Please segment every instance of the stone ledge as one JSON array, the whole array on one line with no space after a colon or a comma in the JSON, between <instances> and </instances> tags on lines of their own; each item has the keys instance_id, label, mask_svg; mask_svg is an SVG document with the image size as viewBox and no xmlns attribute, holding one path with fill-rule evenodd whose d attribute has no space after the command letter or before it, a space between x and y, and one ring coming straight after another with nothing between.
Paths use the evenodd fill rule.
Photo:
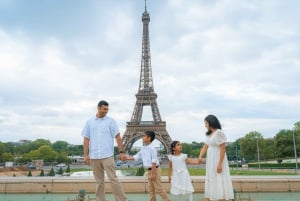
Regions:
<instances>
[{"instance_id":1,"label":"stone ledge","mask_svg":"<svg viewBox=\"0 0 300 201\"><path fill-rule=\"evenodd\" d=\"M79 189L84 189L88 192L94 193L95 191L96 184L93 176L87 177L17 177L0 177L0 193L77 193ZM300 176L232 176L233 187L239 192L300 192ZM126 177L118 177L125 191L129 193L139 193L148 191L147 178L136 176L130 176ZM195 192L204 192L204 176L192 176L192 180ZM170 184L167 177L163 175L162 179L162 183L167 192L170 188ZM111 188L108 179L106 179L106 192L111 192Z\"/></svg>"}]
</instances>

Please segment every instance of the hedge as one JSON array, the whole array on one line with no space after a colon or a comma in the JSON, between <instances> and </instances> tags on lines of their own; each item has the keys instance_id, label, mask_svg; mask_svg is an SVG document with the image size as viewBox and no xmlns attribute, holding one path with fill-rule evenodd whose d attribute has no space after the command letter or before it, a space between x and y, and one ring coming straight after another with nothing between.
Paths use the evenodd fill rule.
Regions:
<instances>
[{"instance_id":1,"label":"hedge","mask_svg":"<svg viewBox=\"0 0 300 201\"><path fill-rule=\"evenodd\" d=\"M260 163L260 168L264 168L281 169L295 169L296 165L296 163L279 163L281 164L277 163ZM248 168L259 168L259 164L257 163L249 163L248 166ZM300 167L300 163L298 163L298 167Z\"/></svg>"}]
</instances>

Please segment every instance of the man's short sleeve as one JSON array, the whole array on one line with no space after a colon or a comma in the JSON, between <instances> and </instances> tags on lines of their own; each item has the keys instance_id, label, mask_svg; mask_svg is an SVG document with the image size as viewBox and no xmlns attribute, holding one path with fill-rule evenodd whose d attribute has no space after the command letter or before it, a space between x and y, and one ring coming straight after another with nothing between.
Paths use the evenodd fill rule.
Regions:
<instances>
[{"instance_id":1,"label":"man's short sleeve","mask_svg":"<svg viewBox=\"0 0 300 201\"><path fill-rule=\"evenodd\" d=\"M110 127L111 131L111 135L112 133L113 137L116 137L118 133L119 135L120 132L118 126L115 120L113 119L111 119L111 129Z\"/></svg>"},{"instance_id":2,"label":"man's short sleeve","mask_svg":"<svg viewBox=\"0 0 300 201\"><path fill-rule=\"evenodd\" d=\"M88 121L87 121L81 133L81 136L88 138L90 138L90 132L89 125Z\"/></svg>"}]
</instances>

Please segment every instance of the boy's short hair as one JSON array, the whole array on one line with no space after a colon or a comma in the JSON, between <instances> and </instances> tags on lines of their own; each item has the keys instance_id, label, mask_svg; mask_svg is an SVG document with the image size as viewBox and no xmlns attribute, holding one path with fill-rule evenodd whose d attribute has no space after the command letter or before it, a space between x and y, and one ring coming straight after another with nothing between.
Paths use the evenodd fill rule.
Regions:
<instances>
[{"instance_id":1,"label":"boy's short hair","mask_svg":"<svg viewBox=\"0 0 300 201\"><path fill-rule=\"evenodd\" d=\"M149 138L150 136L151 142L155 139L155 132L153 131L145 131L145 133Z\"/></svg>"},{"instance_id":2,"label":"boy's short hair","mask_svg":"<svg viewBox=\"0 0 300 201\"><path fill-rule=\"evenodd\" d=\"M100 102L99 100L98 107L104 106L102 105L108 106L109 105L107 101L103 100L101 100Z\"/></svg>"}]
</instances>

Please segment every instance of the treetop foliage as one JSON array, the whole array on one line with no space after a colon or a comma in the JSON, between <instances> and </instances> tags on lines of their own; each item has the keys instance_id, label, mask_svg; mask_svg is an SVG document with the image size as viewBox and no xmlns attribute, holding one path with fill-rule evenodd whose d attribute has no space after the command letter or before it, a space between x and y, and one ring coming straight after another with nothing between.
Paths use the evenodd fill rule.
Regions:
<instances>
[{"instance_id":1,"label":"treetop foliage","mask_svg":"<svg viewBox=\"0 0 300 201\"><path fill-rule=\"evenodd\" d=\"M238 139L233 142L228 142L226 150L228 159L238 161L257 161L259 156L261 160L279 160L285 158L294 158L294 137L295 139L297 154L300 157L300 121L295 123L293 129L289 130L285 129L280 130L273 138L264 138L262 133L255 131L251 131L243 137ZM17 143L10 142L4 143L0 141L0 163L3 163L7 161L13 161L20 164L25 164L34 160L42 159L46 162L53 162L70 164L71 160L68 156L83 155L83 145L71 145L65 141L57 141L52 144L49 140L42 139L38 139L31 142ZM198 142L194 141L191 143L182 142L182 152L187 154L191 157L198 157L200 150L203 146L205 142ZM118 148L114 147L115 155L118 155ZM130 154L134 154L139 150L131 150ZM161 154L165 154L166 150L161 150Z\"/></svg>"}]
</instances>

